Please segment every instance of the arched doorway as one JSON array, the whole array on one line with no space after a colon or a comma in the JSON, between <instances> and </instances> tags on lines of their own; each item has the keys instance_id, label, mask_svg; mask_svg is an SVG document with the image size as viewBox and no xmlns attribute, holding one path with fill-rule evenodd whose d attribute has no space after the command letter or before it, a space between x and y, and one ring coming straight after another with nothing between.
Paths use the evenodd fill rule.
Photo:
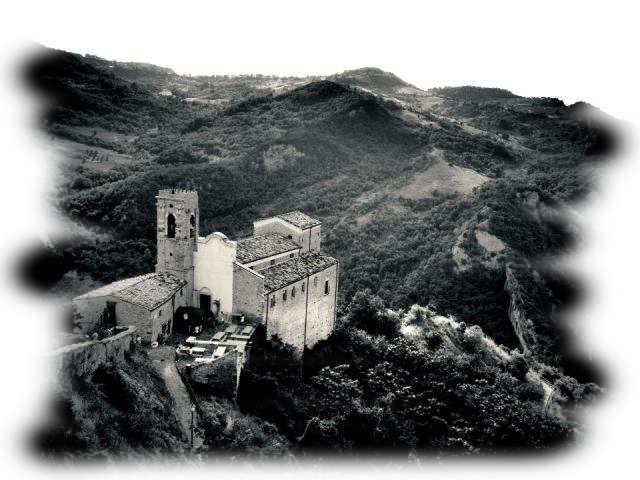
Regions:
<instances>
[{"instance_id":1,"label":"arched doorway","mask_svg":"<svg viewBox=\"0 0 640 480\"><path fill-rule=\"evenodd\" d=\"M211 301L211 291L206 287L199 290L199 308L205 311L205 313L210 312L212 304Z\"/></svg>"}]
</instances>

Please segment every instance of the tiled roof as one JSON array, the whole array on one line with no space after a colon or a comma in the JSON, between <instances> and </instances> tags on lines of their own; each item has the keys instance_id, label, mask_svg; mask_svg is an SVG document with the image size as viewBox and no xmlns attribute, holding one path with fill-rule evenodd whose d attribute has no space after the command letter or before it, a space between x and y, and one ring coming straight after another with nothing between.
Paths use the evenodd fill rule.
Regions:
<instances>
[{"instance_id":1,"label":"tiled roof","mask_svg":"<svg viewBox=\"0 0 640 480\"><path fill-rule=\"evenodd\" d=\"M112 295L115 293L127 288L132 285L139 282L153 274L147 274L113 282L83 294L73 299L85 299Z\"/></svg>"},{"instance_id":2,"label":"tiled roof","mask_svg":"<svg viewBox=\"0 0 640 480\"><path fill-rule=\"evenodd\" d=\"M337 263L336 258L315 253L307 253L271 267L263 271L264 279L264 287L265 293L272 292L297 281L324 270Z\"/></svg>"},{"instance_id":3,"label":"tiled roof","mask_svg":"<svg viewBox=\"0 0 640 480\"><path fill-rule=\"evenodd\" d=\"M75 300L93 298L107 296L112 296L122 300L145 308L150 311L153 310L167 301L178 291L188 283L168 273L152 273L115 282L86 293L74 299Z\"/></svg>"},{"instance_id":4,"label":"tiled roof","mask_svg":"<svg viewBox=\"0 0 640 480\"><path fill-rule=\"evenodd\" d=\"M243 239L237 241L236 259L241 263L247 263L300 248L297 244L283 235L276 233L268 233L270 234L260 235Z\"/></svg>"},{"instance_id":5,"label":"tiled roof","mask_svg":"<svg viewBox=\"0 0 640 480\"><path fill-rule=\"evenodd\" d=\"M299 228L304 229L317 225L321 223L320 221L305 214L299 211L292 211L290 212L278 215L278 219L279 218Z\"/></svg>"}]
</instances>

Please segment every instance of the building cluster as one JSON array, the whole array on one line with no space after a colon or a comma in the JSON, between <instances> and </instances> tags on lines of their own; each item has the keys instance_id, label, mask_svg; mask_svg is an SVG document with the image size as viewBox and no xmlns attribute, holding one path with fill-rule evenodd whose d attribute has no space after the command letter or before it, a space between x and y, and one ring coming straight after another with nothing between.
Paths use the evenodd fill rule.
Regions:
<instances>
[{"instance_id":1,"label":"building cluster","mask_svg":"<svg viewBox=\"0 0 640 480\"><path fill-rule=\"evenodd\" d=\"M218 231L201 238L199 234L199 208L197 191L167 189L160 191L156 198L157 216L157 262L155 272L109 284L73 299L76 322L80 330L87 332L100 326L135 325L142 341L150 344L165 338L173 331L179 313L191 308L215 318L219 324L232 325L240 322L247 325L264 324L268 337L276 335L301 351L314 345L332 332L335 323L338 280L338 260L320 253L321 222L301 212L295 211L255 221L253 225L253 236L234 242Z\"/></svg>"}]
</instances>

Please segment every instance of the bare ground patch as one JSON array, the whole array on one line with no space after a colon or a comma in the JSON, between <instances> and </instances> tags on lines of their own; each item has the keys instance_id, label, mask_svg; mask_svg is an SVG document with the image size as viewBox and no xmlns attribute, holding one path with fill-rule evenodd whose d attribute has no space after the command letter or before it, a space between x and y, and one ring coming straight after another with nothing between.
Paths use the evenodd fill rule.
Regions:
<instances>
[{"instance_id":1,"label":"bare ground patch","mask_svg":"<svg viewBox=\"0 0 640 480\"><path fill-rule=\"evenodd\" d=\"M127 166L136 161L129 155L120 153L100 147L87 145L69 140L56 138L46 140L46 148L51 152L54 159L59 159L63 164L72 165L83 165L97 171L110 171L115 167L119 165Z\"/></svg>"},{"instance_id":2,"label":"bare ground patch","mask_svg":"<svg viewBox=\"0 0 640 480\"><path fill-rule=\"evenodd\" d=\"M479 245L489 252L501 252L505 249L505 245L500 239L484 230L476 229L475 234L476 239Z\"/></svg>"},{"instance_id":3,"label":"bare ground patch","mask_svg":"<svg viewBox=\"0 0 640 480\"><path fill-rule=\"evenodd\" d=\"M96 138L102 140L113 142L117 144L131 143L138 138L138 135L124 134L107 130L103 128L99 127L65 126L65 129L78 134Z\"/></svg>"},{"instance_id":4,"label":"bare ground patch","mask_svg":"<svg viewBox=\"0 0 640 480\"><path fill-rule=\"evenodd\" d=\"M471 193L474 187L481 185L486 182L489 178L471 169L457 166L449 164L439 158L428 169L423 172L416 174L408 184L402 187L397 191L397 195L404 198L415 200L432 198L440 194L461 194L465 195Z\"/></svg>"}]
</instances>

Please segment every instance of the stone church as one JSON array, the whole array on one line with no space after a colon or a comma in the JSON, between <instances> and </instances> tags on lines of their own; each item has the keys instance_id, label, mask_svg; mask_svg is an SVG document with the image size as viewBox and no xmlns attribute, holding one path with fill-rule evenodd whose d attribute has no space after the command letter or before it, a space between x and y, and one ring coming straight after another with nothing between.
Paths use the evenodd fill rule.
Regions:
<instances>
[{"instance_id":1,"label":"stone church","mask_svg":"<svg viewBox=\"0 0 640 480\"><path fill-rule=\"evenodd\" d=\"M156 198L157 214L157 264L153 273L111 283L75 298L73 302L76 320L82 330L89 331L100 325L136 325L143 341L150 343L172 333L176 312L181 307L194 307L224 323L242 321L251 324L264 323L269 338L274 334L301 351L328 337L335 325L339 266L336 259L320 253L321 222L297 210L253 222L253 237L233 241L218 231L203 237L199 235L199 208L197 191L168 189L160 191Z\"/></svg>"}]
</instances>

